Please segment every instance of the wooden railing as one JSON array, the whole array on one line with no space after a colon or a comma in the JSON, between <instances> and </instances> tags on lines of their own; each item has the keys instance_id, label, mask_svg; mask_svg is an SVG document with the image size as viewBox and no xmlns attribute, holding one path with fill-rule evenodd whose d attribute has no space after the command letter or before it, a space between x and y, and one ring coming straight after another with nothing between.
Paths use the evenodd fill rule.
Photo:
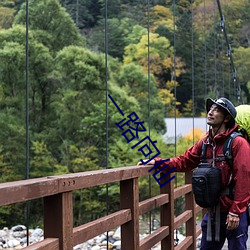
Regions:
<instances>
[{"instance_id":1,"label":"wooden railing","mask_svg":"<svg viewBox=\"0 0 250 250\"><path fill-rule=\"evenodd\" d=\"M184 249L196 249L196 238L201 232L200 227L196 227L196 214L200 209L194 201L190 183L190 174L186 174L186 184L184 186L174 189L173 180L161 188L160 194L143 201L139 203L139 196L138 177L149 175L148 171L153 166L134 166L103 170L85 172L25 180L0 184L0 206L41 198L44 200L44 240L24 248L26 250L72 250L75 245L82 243L100 234L121 226L121 250L148 250L161 240L161 249L166 250L175 249L179 250ZM96 220L73 228L73 212L72 191L110 183L120 181L120 210ZM160 206L160 227L154 232L142 240L139 240L139 216L156 208ZM186 223L186 237L178 246L174 247L174 230ZM185 194L185 212L174 218L174 200Z\"/></svg>"}]
</instances>

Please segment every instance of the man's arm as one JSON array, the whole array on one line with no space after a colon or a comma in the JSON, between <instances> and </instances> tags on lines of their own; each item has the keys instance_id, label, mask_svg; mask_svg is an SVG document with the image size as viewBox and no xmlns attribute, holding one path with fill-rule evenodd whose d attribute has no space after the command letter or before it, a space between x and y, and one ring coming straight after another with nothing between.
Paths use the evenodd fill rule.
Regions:
<instances>
[{"instance_id":1,"label":"man's arm","mask_svg":"<svg viewBox=\"0 0 250 250\"><path fill-rule=\"evenodd\" d=\"M231 213L240 215L241 214L245 211L250 200L250 146L248 142L243 138L239 136L238 135L233 142L232 148L233 160L234 158L233 167L233 176L235 185L234 190L234 200L230 210Z\"/></svg>"},{"instance_id":2,"label":"man's arm","mask_svg":"<svg viewBox=\"0 0 250 250\"><path fill-rule=\"evenodd\" d=\"M184 172L189 171L197 167L200 162L200 158L202 146L202 140L199 141L184 152L185 153L175 158L171 158L170 161L161 163L158 167L158 169L160 169L164 167L165 165L169 165L168 168L163 170L163 173L175 167L176 167L176 172ZM155 164L158 164L156 163L165 159L163 158L155 158Z\"/></svg>"}]
</instances>

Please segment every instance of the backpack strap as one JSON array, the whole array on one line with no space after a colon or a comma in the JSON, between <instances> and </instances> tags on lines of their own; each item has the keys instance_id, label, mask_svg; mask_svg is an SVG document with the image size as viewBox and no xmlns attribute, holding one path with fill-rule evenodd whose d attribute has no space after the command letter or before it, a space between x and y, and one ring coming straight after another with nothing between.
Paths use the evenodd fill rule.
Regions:
<instances>
[{"instance_id":1,"label":"backpack strap","mask_svg":"<svg viewBox=\"0 0 250 250\"><path fill-rule=\"evenodd\" d=\"M229 166L231 171L233 171L233 163L232 148L232 144L234 140L237 136L242 136L242 134L238 132L233 132L227 137L225 142L223 146L223 152L225 159ZM229 182L224 192L224 194L226 194L232 201L234 198L234 185L232 179L232 174L231 174Z\"/></svg>"},{"instance_id":2,"label":"backpack strap","mask_svg":"<svg viewBox=\"0 0 250 250\"><path fill-rule=\"evenodd\" d=\"M202 143L202 150L200 158L200 162L205 162L206 158L207 144L203 142Z\"/></svg>"},{"instance_id":3,"label":"backpack strap","mask_svg":"<svg viewBox=\"0 0 250 250\"><path fill-rule=\"evenodd\" d=\"M242 136L242 134L238 132L234 132L232 133L227 137L225 142L223 146L223 153L225 157L225 159L227 162L232 172L233 167L233 163L232 148L232 144L234 139L238 136Z\"/></svg>"}]
</instances>

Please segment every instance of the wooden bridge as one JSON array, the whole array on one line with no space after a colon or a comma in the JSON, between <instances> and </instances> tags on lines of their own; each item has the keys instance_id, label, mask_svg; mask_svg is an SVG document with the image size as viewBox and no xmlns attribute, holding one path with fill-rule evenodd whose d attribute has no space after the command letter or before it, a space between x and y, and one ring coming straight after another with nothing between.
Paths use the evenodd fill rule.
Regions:
<instances>
[{"instance_id":1,"label":"wooden bridge","mask_svg":"<svg viewBox=\"0 0 250 250\"><path fill-rule=\"evenodd\" d=\"M29 250L72 250L75 245L82 243L102 233L104 233L119 226L121 227L121 249L126 250L148 250L156 244L161 242L161 250L167 250L196 249L196 239L201 233L201 228L196 226L196 213L202 210L194 202L191 185L191 174L187 172L185 178L186 184L181 187L174 189L174 185L171 181L161 188L160 194L143 201L139 202L139 194L138 177L149 175L148 171L152 166L134 166L103 170L85 172L25 180L18 181L0 184L0 206L11 204L42 198L44 207L44 240L26 247L22 249ZM72 191L105 184L113 182L120 182L120 210L116 212L77 227L73 227L73 212ZM139 240L139 216L156 208L160 206L160 227L154 232L142 240ZM174 216L174 200L183 195L185 196L185 211L176 218ZM184 240L175 247L174 244L174 230L184 224L186 224L186 236Z\"/></svg>"}]
</instances>

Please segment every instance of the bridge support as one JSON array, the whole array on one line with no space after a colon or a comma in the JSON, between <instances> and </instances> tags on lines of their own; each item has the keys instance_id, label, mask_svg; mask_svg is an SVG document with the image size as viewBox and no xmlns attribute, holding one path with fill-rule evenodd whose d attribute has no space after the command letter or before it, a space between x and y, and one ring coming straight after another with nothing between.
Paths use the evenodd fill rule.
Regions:
<instances>
[{"instance_id":1,"label":"bridge support","mask_svg":"<svg viewBox=\"0 0 250 250\"><path fill-rule=\"evenodd\" d=\"M72 196L72 192L66 192L58 194L52 196L44 197L44 238L59 238L59 242L60 250L73 250L73 217Z\"/></svg>"},{"instance_id":2,"label":"bridge support","mask_svg":"<svg viewBox=\"0 0 250 250\"><path fill-rule=\"evenodd\" d=\"M121 197L120 201L121 209L129 209L131 210L131 214L132 220L126 223L121 226L121 249L138 250L139 250L139 197L138 178L128 180L124 180L120 182L120 197Z\"/></svg>"},{"instance_id":3,"label":"bridge support","mask_svg":"<svg viewBox=\"0 0 250 250\"><path fill-rule=\"evenodd\" d=\"M168 226L169 228L169 234L166 238L161 241L161 249L164 250L174 250L174 181L170 181L165 185L161 188L161 194L168 194L169 196L169 201L168 203L161 206L160 214L161 218L161 226ZM165 177L161 180L163 184L175 174L171 174Z\"/></svg>"}]
</instances>

